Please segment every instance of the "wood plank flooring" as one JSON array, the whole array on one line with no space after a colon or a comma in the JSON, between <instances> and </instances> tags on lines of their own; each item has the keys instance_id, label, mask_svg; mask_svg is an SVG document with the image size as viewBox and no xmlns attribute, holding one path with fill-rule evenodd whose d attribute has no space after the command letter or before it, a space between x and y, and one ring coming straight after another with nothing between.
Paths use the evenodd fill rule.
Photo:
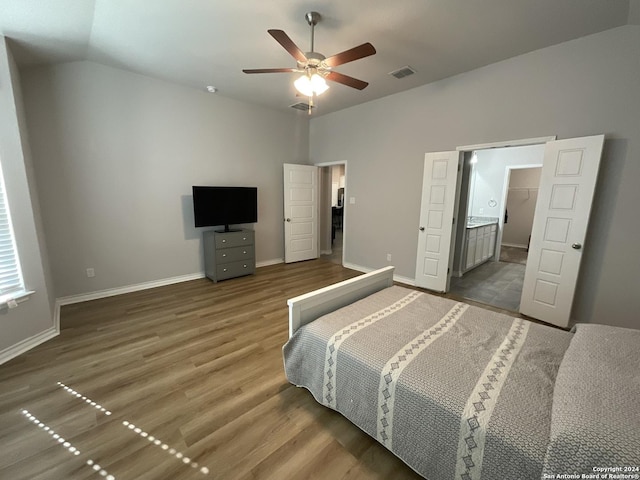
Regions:
<instances>
[{"instance_id":1,"label":"wood plank flooring","mask_svg":"<svg viewBox=\"0 0 640 480\"><path fill-rule=\"evenodd\" d=\"M287 310L286 299L360 274L329 262L320 260L290 264L259 268L257 274L214 284L205 279L62 307L61 335L0 367L0 479L243 479L414 479L421 478L388 451L340 415L318 404L307 390L291 386L284 376L281 347L287 340Z\"/></svg>"}]
</instances>

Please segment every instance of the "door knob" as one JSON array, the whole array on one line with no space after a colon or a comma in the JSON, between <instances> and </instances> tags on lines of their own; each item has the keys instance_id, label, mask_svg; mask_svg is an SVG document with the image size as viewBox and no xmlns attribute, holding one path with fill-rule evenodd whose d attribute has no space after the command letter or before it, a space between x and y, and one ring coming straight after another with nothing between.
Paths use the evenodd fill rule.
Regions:
<instances>
[{"instance_id":1,"label":"door knob","mask_svg":"<svg viewBox=\"0 0 640 480\"><path fill-rule=\"evenodd\" d=\"M288 222L291 222L291 219L290 218L286 218L287 223Z\"/></svg>"},{"instance_id":2,"label":"door knob","mask_svg":"<svg viewBox=\"0 0 640 480\"><path fill-rule=\"evenodd\" d=\"M580 250L582 247L583 246L579 243L573 243L572 246L573 249Z\"/></svg>"},{"instance_id":3,"label":"door knob","mask_svg":"<svg viewBox=\"0 0 640 480\"><path fill-rule=\"evenodd\" d=\"M419 227L420 232L421 231L425 231L425 227L421 227L423 226Z\"/></svg>"}]
</instances>

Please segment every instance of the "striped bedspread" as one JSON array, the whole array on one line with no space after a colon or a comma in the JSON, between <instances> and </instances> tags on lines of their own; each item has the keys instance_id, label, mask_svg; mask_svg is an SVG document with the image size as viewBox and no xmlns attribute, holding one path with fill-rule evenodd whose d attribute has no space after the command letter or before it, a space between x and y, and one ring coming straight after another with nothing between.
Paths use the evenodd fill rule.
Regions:
<instances>
[{"instance_id":1,"label":"striped bedspread","mask_svg":"<svg viewBox=\"0 0 640 480\"><path fill-rule=\"evenodd\" d=\"M571 334L416 291L394 286L314 321L298 330L283 348L286 374L291 383L309 389L317 401L339 412L402 459L417 472L428 479L540 479L550 434L551 408L555 378L561 361L571 339Z\"/></svg>"}]
</instances>

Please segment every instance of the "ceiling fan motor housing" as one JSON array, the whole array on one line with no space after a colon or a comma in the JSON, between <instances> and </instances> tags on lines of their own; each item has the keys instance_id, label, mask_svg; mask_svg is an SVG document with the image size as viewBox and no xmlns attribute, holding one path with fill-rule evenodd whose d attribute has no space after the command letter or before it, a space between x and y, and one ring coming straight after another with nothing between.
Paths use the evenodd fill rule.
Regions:
<instances>
[{"instance_id":1,"label":"ceiling fan motor housing","mask_svg":"<svg viewBox=\"0 0 640 480\"><path fill-rule=\"evenodd\" d=\"M305 65L305 63L298 62L298 66L301 68L310 67L319 67L321 63L325 60L326 57L320 53L316 52L305 52L305 56L306 56L308 61ZM328 68L323 65L322 68Z\"/></svg>"}]
</instances>

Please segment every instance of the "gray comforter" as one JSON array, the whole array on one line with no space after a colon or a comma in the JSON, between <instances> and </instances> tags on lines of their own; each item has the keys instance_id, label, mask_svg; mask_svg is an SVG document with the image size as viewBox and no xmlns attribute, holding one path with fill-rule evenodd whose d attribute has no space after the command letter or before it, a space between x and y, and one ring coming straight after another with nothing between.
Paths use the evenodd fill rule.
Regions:
<instances>
[{"instance_id":1,"label":"gray comforter","mask_svg":"<svg viewBox=\"0 0 640 480\"><path fill-rule=\"evenodd\" d=\"M575 326L575 334L558 373L552 411L551 437L545 464L544 473L550 478L566 473L592 474L596 478L640 479L640 331L599 325L584 325Z\"/></svg>"},{"instance_id":2,"label":"gray comforter","mask_svg":"<svg viewBox=\"0 0 640 480\"><path fill-rule=\"evenodd\" d=\"M551 416L555 382L559 367L572 338L572 334L412 290L394 286L319 319L299 329L283 348L286 374L290 382L308 389L318 402L338 411L393 452L424 477L432 480L457 479L541 479L552 427ZM558 465L549 465L546 470L550 472Z\"/></svg>"}]
</instances>

